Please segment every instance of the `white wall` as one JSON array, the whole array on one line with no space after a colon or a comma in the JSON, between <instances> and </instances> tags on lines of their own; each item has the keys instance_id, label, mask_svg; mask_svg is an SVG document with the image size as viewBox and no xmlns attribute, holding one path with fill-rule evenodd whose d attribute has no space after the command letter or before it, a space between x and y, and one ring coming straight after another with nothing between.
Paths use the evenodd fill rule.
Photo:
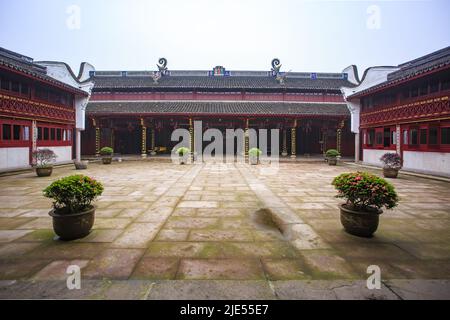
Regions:
<instances>
[{"instance_id":1,"label":"white wall","mask_svg":"<svg viewBox=\"0 0 450 320\"><path fill-rule=\"evenodd\" d=\"M351 131L354 133L359 133L360 119L360 99L356 99L350 100L348 97L376 85L386 81L388 74L395 71L400 68L394 67L373 67L369 68L365 71L364 77L361 81L358 86L354 87L342 87L341 91L346 101L346 103L351 115ZM350 75L351 73L351 80L349 77L349 81L355 82L358 76L353 73L358 71L354 66L350 66L343 70Z\"/></svg>"},{"instance_id":2,"label":"white wall","mask_svg":"<svg viewBox=\"0 0 450 320\"><path fill-rule=\"evenodd\" d=\"M450 153L433 152L407 151L403 151L403 169L407 171L411 171L419 173L439 175L450 177ZM377 166L383 166L379 159L384 153L389 152L395 153L395 151L368 149L363 149L363 163L365 164Z\"/></svg>"},{"instance_id":3,"label":"white wall","mask_svg":"<svg viewBox=\"0 0 450 320\"><path fill-rule=\"evenodd\" d=\"M72 146L58 146L54 147L40 147L37 149L49 149L55 152L56 156L57 154L56 163L72 162Z\"/></svg>"},{"instance_id":4,"label":"white wall","mask_svg":"<svg viewBox=\"0 0 450 320\"><path fill-rule=\"evenodd\" d=\"M367 149L363 149L363 162L367 164L378 166L382 166L383 165L380 159L382 155L389 152L390 153L397 153L393 150L387 150Z\"/></svg>"},{"instance_id":5,"label":"white wall","mask_svg":"<svg viewBox=\"0 0 450 320\"><path fill-rule=\"evenodd\" d=\"M403 151L403 169L408 170L426 173L442 175L446 176L450 176L450 153L434 152Z\"/></svg>"},{"instance_id":6,"label":"white wall","mask_svg":"<svg viewBox=\"0 0 450 320\"><path fill-rule=\"evenodd\" d=\"M29 147L14 147L12 148L0 148L0 170L18 169L21 168L29 167Z\"/></svg>"}]
</instances>

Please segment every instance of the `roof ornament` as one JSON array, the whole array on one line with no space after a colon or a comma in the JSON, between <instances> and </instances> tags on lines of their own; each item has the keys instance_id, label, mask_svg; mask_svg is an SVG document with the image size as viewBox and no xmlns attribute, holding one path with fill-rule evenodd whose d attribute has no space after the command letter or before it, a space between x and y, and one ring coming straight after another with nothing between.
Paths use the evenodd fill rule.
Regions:
<instances>
[{"instance_id":1,"label":"roof ornament","mask_svg":"<svg viewBox=\"0 0 450 320\"><path fill-rule=\"evenodd\" d=\"M161 58L158 60L159 64L158 62L157 66L161 75L165 75L166 74L168 70L167 65L167 59L165 58Z\"/></svg>"},{"instance_id":2,"label":"roof ornament","mask_svg":"<svg viewBox=\"0 0 450 320\"><path fill-rule=\"evenodd\" d=\"M153 72L151 76L154 82L154 84L158 84L161 77L168 74L167 61L167 59L165 58L161 58L158 60L158 64L156 64L158 68L158 71Z\"/></svg>"},{"instance_id":3,"label":"roof ornament","mask_svg":"<svg viewBox=\"0 0 450 320\"><path fill-rule=\"evenodd\" d=\"M271 63L272 67L271 72L272 70L272 74L276 79L279 83L280 85L284 85L285 83L286 76L290 73L291 69L287 72L282 73L280 70L282 65L279 59L278 58L274 58Z\"/></svg>"},{"instance_id":4,"label":"roof ornament","mask_svg":"<svg viewBox=\"0 0 450 320\"><path fill-rule=\"evenodd\" d=\"M158 82L161 78L162 77L161 72L157 71L156 71L154 72L153 72L151 76L154 82L154 84L158 84Z\"/></svg>"},{"instance_id":5,"label":"roof ornament","mask_svg":"<svg viewBox=\"0 0 450 320\"><path fill-rule=\"evenodd\" d=\"M292 71L290 70L287 72L280 73L282 72L280 72L276 74L276 79L279 83L280 85L284 85L285 83L285 82L287 75Z\"/></svg>"},{"instance_id":6,"label":"roof ornament","mask_svg":"<svg viewBox=\"0 0 450 320\"><path fill-rule=\"evenodd\" d=\"M276 76L279 74L280 70L282 65L279 59L278 58L274 58L271 63L272 67L273 75Z\"/></svg>"}]
</instances>

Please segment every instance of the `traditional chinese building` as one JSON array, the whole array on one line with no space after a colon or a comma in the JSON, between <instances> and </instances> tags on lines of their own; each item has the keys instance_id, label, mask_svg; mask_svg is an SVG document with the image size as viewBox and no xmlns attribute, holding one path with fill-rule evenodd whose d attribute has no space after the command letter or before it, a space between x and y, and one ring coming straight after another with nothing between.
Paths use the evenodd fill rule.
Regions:
<instances>
[{"instance_id":1,"label":"traditional chinese building","mask_svg":"<svg viewBox=\"0 0 450 320\"><path fill-rule=\"evenodd\" d=\"M117 154L141 154L145 156L157 153L170 153L176 142L171 142L171 132L177 128L185 128L193 132L193 121L202 120L204 130L209 128L226 129L280 129L280 154L292 156L322 154L329 148L337 148L345 156L354 156L354 136L350 129L350 114L340 90L342 86L352 87L357 84L349 81L347 73L308 73L294 72L284 73L280 71L281 64L276 58L272 62L272 68L267 71L230 71L219 65L210 71L187 70L181 71L167 69L167 60L160 59L157 71L95 71L90 74L95 83L90 101L87 108L86 129L83 133L82 154L87 155L96 155L102 146L112 146ZM191 150L199 152L191 143Z\"/></svg>"},{"instance_id":2,"label":"traditional chinese building","mask_svg":"<svg viewBox=\"0 0 450 320\"><path fill-rule=\"evenodd\" d=\"M354 120L352 128L357 137L356 142L357 147L356 160L360 160L365 163L379 165L381 155L387 152L395 152L401 155L404 169L416 171L450 176L450 46L443 49L395 67L376 67L368 69L357 87L343 89Z\"/></svg>"},{"instance_id":3,"label":"traditional chinese building","mask_svg":"<svg viewBox=\"0 0 450 320\"><path fill-rule=\"evenodd\" d=\"M11 170L28 167L32 164L31 151L41 148L50 148L57 154L57 162L62 163L72 161L75 154L74 141L76 137L77 107L82 102L86 103L90 93L84 89L84 85L91 83L86 72L81 71L79 77L75 76L66 64L55 62L35 63L32 58L4 49L0 47L0 171ZM72 80L59 80L65 75ZM87 80L82 85L81 77ZM59 72L59 77L51 73ZM81 113L78 117L85 117Z\"/></svg>"}]
</instances>

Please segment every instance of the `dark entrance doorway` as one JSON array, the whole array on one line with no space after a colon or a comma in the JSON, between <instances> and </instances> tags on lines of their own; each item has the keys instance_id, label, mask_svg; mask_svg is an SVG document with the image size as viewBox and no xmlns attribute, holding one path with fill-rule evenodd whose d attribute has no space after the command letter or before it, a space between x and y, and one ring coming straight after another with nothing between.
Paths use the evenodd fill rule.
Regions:
<instances>
[{"instance_id":1,"label":"dark entrance doorway","mask_svg":"<svg viewBox=\"0 0 450 320\"><path fill-rule=\"evenodd\" d=\"M141 136L141 131L137 128L133 128L132 130L119 128L115 132L114 147L115 153L124 154L141 154L141 148L140 144L142 139Z\"/></svg>"},{"instance_id":2,"label":"dark entrance doorway","mask_svg":"<svg viewBox=\"0 0 450 320\"><path fill-rule=\"evenodd\" d=\"M321 154L320 143L320 128L316 126L307 126L298 128L297 133L297 154L302 155L306 154L307 155Z\"/></svg>"}]
</instances>

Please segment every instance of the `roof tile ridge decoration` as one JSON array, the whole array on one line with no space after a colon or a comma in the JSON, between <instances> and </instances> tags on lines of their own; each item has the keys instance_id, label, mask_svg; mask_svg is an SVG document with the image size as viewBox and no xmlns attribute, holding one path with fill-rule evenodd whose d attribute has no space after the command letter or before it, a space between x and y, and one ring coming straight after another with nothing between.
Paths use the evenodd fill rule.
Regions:
<instances>
[{"instance_id":1,"label":"roof tile ridge decoration","mask_svg":"<svg viewBox=\"0 0 450 320\"><path fill-rule=\"evenodd\" d=\"M80 66L80 70L76 76L69 64L66 63L61 61L51 61L45 60L47 61L37 61L34 63L39 64L61 64L65 66L73 79L75 81L80 85L86 83L90 81L90 79L88 78L82 81L79 80L82 76L87 63L88 62L82 62ZM71 86L71 87L75 88L79 89L76 87ZM60 80L54 79L58 82Z\"/></svg>"},{"instance_id":2,"label":"roof tile ridge decoration","mask_svg":"<svg viewBox=\"0 0 450 320\"><path fill-rule=\"evenodd\" d=\"M201 103L224 103L228 104L232 103L253 104L307 104L315 104L322 105L320 104L333 105L346 105L346 102L342 102L328 101L324 102L320 101L278 101L266 100L268 101L260 100L256 101L240 100L91 100L89 103L109 104L114 103L163 103Z\"/></svg>"},{"instance_id":3,"label":"roof tile ridge decoration","mask_svg":"<svg viewBox=\"0 0 450 320\"><path fill-rule=\"evenodd\" d=\"M93 76L100 77L122 77L125 73L127 77L149 76L158 70L96 70ZM299 72L291 71L287 76L287 78L298 78L311 79L312 74L316 75L318 79L341 79L345 78L345 73L339 72ZM270 77L270 71L258 70L228 70L231 77ZM170 70L168 74L172 77L208 77L209 70Z\"/></svg>"}]
</instances>

